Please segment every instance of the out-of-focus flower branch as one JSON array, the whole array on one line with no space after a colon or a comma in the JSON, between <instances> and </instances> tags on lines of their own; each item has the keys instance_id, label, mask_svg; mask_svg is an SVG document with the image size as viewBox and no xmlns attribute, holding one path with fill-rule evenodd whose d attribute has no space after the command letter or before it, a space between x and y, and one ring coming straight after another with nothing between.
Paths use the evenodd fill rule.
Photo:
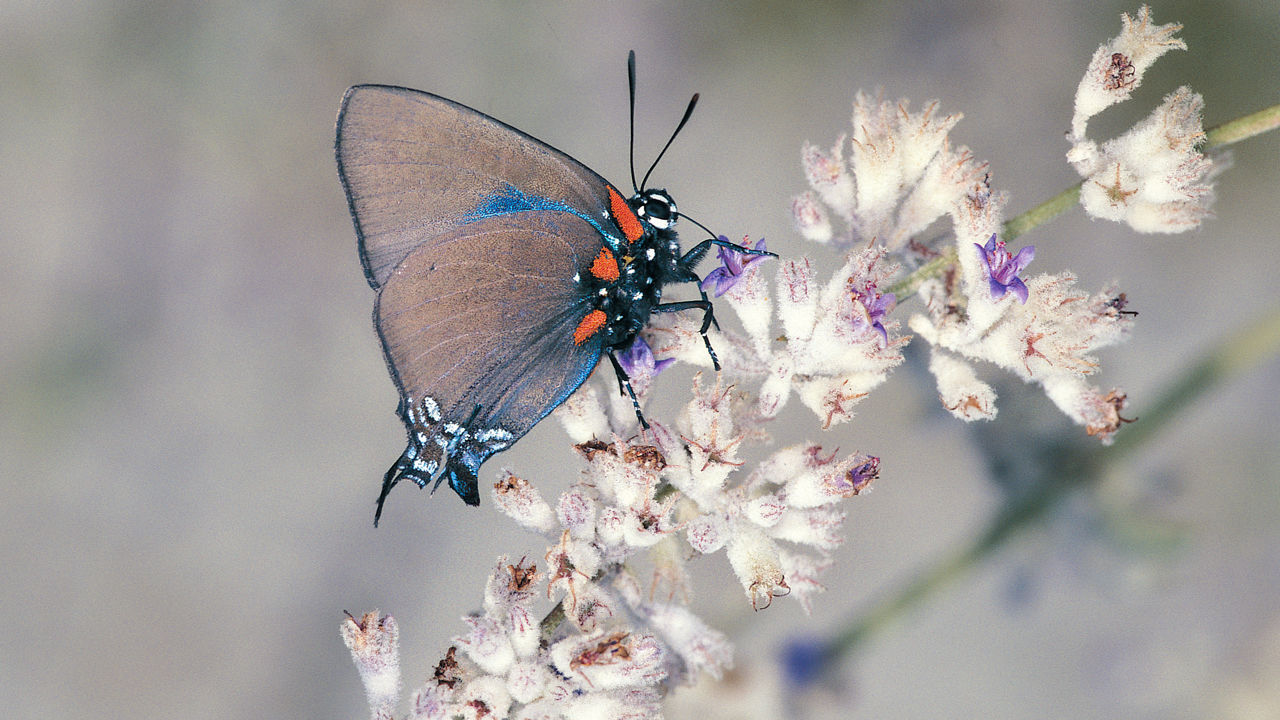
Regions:
<instances>
[{"instance_id":1,"label":"out-of-focus flower branch","mask_svg":"<svg viewBox=\"0 0 1280 720\"><path fill-rule=\"evenodd\" d=\"M1069 442L1042 452L1042 474L1027 493L1011 498L984 530L973 541L920 572L913 580L873 603L821 648L822 661L830 663L850 655L917 605L955 583L1020 532L1045 519L1067 494L1093 485L1181 417L1185 410L1263 363L1280 357L1280 309L1232 332L1168 384L1140 420L1109 449L1088 448Z\"/></svg>"}]
</instances>

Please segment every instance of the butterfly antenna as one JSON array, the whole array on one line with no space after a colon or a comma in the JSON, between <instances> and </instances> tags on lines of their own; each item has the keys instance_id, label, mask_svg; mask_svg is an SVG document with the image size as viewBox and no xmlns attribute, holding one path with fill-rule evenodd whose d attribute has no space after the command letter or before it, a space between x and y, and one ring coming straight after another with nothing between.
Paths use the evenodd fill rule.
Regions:
<instances>
[{"instance_id":1,"label":"butterfly antenna","mask_svg":"<svg viewBox=\"0 0 1280 720\"><path fill-rule=\"evenodd\" d=\"M635 68L635 52L631 50L628 57L628 71L630 118L629 126L630 130L629 155L631 179L635 193L639 195L639 189L635 182L634 147L635 120L636 73Z\"/></svg>"},{"instance_id":2,"label":"butterfly antenna","mask_svg":"<svg viewBox=\"0 0 1280 720\"><path fill-rule=\"evenodd\" d=\"M679 133L688 121L699 99L699 94L695 93L692 97L683 117L670 137L663 149L659 154L642 180L640 186L641 192L647 183L649 176Z\"/></svg>"}]
</instances>

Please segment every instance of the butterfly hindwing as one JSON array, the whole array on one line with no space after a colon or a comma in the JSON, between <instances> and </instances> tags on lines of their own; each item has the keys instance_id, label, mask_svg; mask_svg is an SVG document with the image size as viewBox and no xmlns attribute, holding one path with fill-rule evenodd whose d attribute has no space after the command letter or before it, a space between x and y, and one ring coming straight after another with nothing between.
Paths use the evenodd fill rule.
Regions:
<instances>
[{"instance_id":1,"label":"butterfly hindwing","mask_svg":"<svg viewBox=\"0 0 1280 720\"><path fill-rule=\"evenodd\" d=\"M446 479L469 502L478 501L474 475L485 458L515 442L581 385L600 359L602 345L597 337L578 343L573 333L590 307L574 279L590 265L591 253L602 245L599 234L590 224L571 214L540 211L499 215L463 224L431 246L413 251L387 278L379 294L375 317L392 372L402 395L402 414L410 433L404 475L424 484L434 475Z\"/></svg>"}]
</instances>

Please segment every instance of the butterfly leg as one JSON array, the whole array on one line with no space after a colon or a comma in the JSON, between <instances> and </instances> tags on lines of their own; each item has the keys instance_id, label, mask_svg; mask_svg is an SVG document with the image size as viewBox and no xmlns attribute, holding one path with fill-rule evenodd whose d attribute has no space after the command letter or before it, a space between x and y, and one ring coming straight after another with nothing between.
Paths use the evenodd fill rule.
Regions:
<instances>
[{"instance_id":1,"label":"butterfly leg","mask_svg":"<svg viewBox=\"0 0 1280 720\"><path fill-rule=\"evenodd\" d=\"M636 416L643 429L649 429L649 425L643 416L637 397L629 380L629 376L622 367L611 349L607 353L612 364L620 389L620 394L626 394L630 396Z\"/></svg>"},{"instance_id":2,"label":"butterfly leg","mask_svg":"<svg viewBox=\"0 0 1280 720\"><path fill-rule=\"evenodd\" d=\"M653 307L651 312L677 312L690 309L702 309L704 312L702 325L699 331L703 339L716 371L720 371L721 367L716 354L710 342L707 332L713 325L719 329L714 317L713 305L703 291L701 300L687 301L660 304Z\"/></svg>"},{"instance_id":3,"label":"butterfly leg","mask_svg":"<svg viewBox=\"0 0 1280 720\"><path fill-rule=\"evenodd\" d=\"M777 254L766 250L758 250L742 246L726 239L714 238L709 238L702 241L688 250L681 258L680 265L686 268L690 268L698 263L711 246L724 247L741 254L762 256L777 257Z\"/></svg>"}]
</instances>

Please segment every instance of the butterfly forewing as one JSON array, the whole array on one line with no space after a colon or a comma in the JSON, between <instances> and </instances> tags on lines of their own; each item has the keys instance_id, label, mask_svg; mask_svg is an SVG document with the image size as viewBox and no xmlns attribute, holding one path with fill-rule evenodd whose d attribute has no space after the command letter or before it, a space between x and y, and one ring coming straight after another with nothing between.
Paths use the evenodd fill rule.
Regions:
<instances>
[{"instance_id":1,"label":"butterfly forewing","mask_svg":"<svg viewBox=\"0 0 1280 720\"><path fill-rule=\"evenodd\" d=\"M337 125L337 160L359 237L361 257L371 286L380 287L396 266L411 250L438 242L441 236L484 208L498 211L518 207L518 203L494 204L494 198L509 197L513 189L523 197L573 209L593 217L603 217L609 199L607 182L568 155L487 115L435 95L399 87L363 85L350 88L344 98Z\"/></svg>"}]
</instances>

